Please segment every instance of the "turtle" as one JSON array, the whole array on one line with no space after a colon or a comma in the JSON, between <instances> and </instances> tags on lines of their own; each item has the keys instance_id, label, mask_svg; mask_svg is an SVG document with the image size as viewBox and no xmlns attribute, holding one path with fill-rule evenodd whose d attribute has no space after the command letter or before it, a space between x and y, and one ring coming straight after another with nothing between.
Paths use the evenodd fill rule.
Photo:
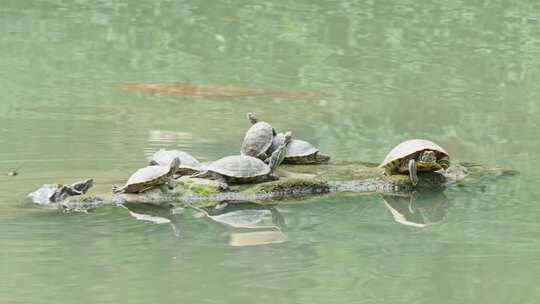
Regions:
<instances>
[{"instance_id":1,"label":"turtle","mask_svg":"<svg viewBox=\"0 0 540 304\"><path fill-rule=\"evenodd\" d=\"M385 169L385 174L388 175L404 173L408 173L412 184L417 186L418 180L417 171L437 171L443 169L447 169L450 164L449 154L441 147L431 141L423 139L412 139L400 143L389 152L379 167Z\"/></svg>"},{"instance_id":2,"label":"turtle","mask_svg":"<svg viewBox=\"0 0 540 304\"><path fill-rule=\"evenodd\" d=\"M221 189L227 189L229 183L242 184L272 180L276 180L279 178L273 172L283 160L285 153L285 148L290 141L292 136L290 131L285 136L285 140L280 146L268 159L268 164L257 158L245 155L238 155L228 156L211 163L205 170L198 174L192 175L194 177L212 177L219 180Z\"/></svg>"},{"instance_id":3,"label":"turtle","mask_svg":"<svg viewBox=\"0 0 540 304\"><path fill-rule=\"evenodd\" d=\"M46 184L41 187L28 195L34 203L47 205L45 204L55 203L61 201L70 196L81 195L87 192L87 190L93 186L93 179L89 178L68 185L60 184Z\"/></svg>"},{"instance_id":4,"label":"turtle","mask_svg":"<svg viewBox=\"0 0 540 304\"><path fill-rule=\"evenodd\" d=\"M276 134L276 132L272 126L268 123L263 121L259 121L253 113L250 112L246 114L248 119L252 125L248 130L245 136L241 147L240 154L243 155L255 157L264 160L268 158L267 150L269 149L272 144L273 139Z\"/></svg>"},{"instance_id":5,"label":"turtle","mask_svg":"<svg viewBox=\"0 0 540 304\"><path fill-rule=\"evenodd\" d=\"M321 152L314 146L310 143L306 141L298 139L292 139L287 148L285 157L283 163L294 164L317 164L324 163L330 160L330 156ZM278 133L274 138L271 146L268 151L274 151L283 141L286 136L282 133Z\"/></svg>"},{"instance_id":6,"label":"turtle","mask_svg":"<svg viewBox=\"0 0 540 304\"><path fill-rule=\"evenodd\" d=\"M171 189L173 189L175 185L173 175L177 171L180 164L180 159L176 156L171 162L169 166L155 165L142 168L133 173L127 181L125 185L121 187L115 185L113 188L113 193L140 193L160 185L165 184Z\"/></svg>"},{"instance_id":7,"label":"turtle","mask_svg":"<svg viewBox=\"0 0 540 304\"><path fill-rule=\"evenodd\" d=\"M154 153L149 162L149 165L154 165L169 166L174 159L175 158L179 158L180 164L175 174L179 176L190 175L199 172L201 169L201 165L197 159L188 153L183 151L177 150L169 150L161 149Z\"/></svg>"}]
</instances>

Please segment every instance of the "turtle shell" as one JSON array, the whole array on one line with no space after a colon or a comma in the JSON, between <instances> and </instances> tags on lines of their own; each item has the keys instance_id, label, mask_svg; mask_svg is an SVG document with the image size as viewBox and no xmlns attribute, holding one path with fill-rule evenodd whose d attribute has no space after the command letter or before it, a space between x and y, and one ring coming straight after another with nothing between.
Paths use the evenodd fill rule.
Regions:
<instances>
[{"instance_id":1,"label":"turtle shell","mask_svg":"<svg viewBox=\"0 0 540 304\"><path fill-rule=\"evenodd\" d=\"M220 159L212 163L208 166L208 171L214 172L222 176L234 179L241 182L248 182L264 176L270 174L270 167L260 160L260 159L244 155L235 155L233 156L228 156Z\"/></svg>"},{"instance_id":2,"label":"turtle shell","mask_svg":"<svg viewBox=\"0 0 540 304\"><path fill-rule=\"evenodd\" d=\"M275 132L271 125L265 122L257 122L247 131L240 151L241 155L245 155L255 157L259 157L263 155L271 147Z\"/></svg>"},{"instance_id":3,"label":"turtle shell","mask_svg":"<svg viewBox=\"0 0 540 304\"><path fill-rule=\"evenodd\" d=\"M383 161L379 166L387 168L395 166L401 161L414 154L422 151L427 150L435 151L438 159L444 156L448 156L448 154L443 148L436 144L428 140L420 139L411 139L403 142L399 144L390 151Z\"/></svg>"},{"instance_id":4,"label":"turtle shell","mask_svg":"<svg viewBox=\"0 0 540 304\"><path fill-rule=\"evenodd\" d=\"M149 162L150 165L170 166L172 162L175 158L179 158L180 164L178 168L177 173L185 173L189 174L200 171L201 165L197 159L188 153L183 151L177 150L169 150L161 149L154 153Z\"/></svg>"},{"instance_id":5,"label":"turtle shell","mask_svg":"<svg viewBox=\"0 0 540 304\"><path fill-rule=\"evenodd\" d=\"M302 140L296 139L292 140L291 141L287 147L287 152L286 157L302 157L312 155L318 152L319 152L319 150L311 144L308 142Z\"/></svg>"},{"instance_id":6,"label":"turtle shell","mask_svg":"<svg viewBox=\"0 0 540 304\"><path fill-rule=\"evenodd\" d=\"M169 166L148 166L138 170L132 174L126 183L124 191L131 193L140 192L151 187L158 186L165 183L167 179L169 174L170 168Z\"/></svg>"},{"instance_id":7,"label":"turtle shell","mask_svg":"<svg viewBox=\"0 0 540 304\"><path fill-rule=\"evenodd\" d=\"M287 147L286 153L285 160L300 159L311 156L320 151L310 143L299 139L292 139ZM278 133L274 138L271 146L269 151L273 152L282 144L285 139L285 135L282 133Z\"/></svg>"}]
</instances>

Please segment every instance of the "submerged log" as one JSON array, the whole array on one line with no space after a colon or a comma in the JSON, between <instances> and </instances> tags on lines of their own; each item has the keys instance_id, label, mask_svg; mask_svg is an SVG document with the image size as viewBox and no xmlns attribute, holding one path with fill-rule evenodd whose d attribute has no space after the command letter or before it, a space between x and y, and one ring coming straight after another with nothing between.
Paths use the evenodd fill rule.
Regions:
<instances>
[{"instance_id":1,"label":"submerged log","mask_svg":"<svg viewBox=\"0 0 540 304\"><path fill-rule=\"evenodd\" d=\"M383 170L371 163L355 162L335 162L323 165L282 165L277 172L281 179L275 181L244 185L234 185L224 192L220 191L217 183L211 180L197 178L183 177L177 180L176 188L169 190L165 185L142 193L134 194L95 194L71 197L59 203L59 207L68 210L84 210L110 204L141 203L157 205L165 204L206 206L225 201L282 201L335 192L353 192L390 194L409 193L415 189L437 188L451 186L472 186L517 173L514 171L498 167L467 163L460 163L452 165L448 170L438 173L419 173L419 185L413 187L407 175L383 176Z\"/></svg>"},{"instance_id":2,"label":"submerged log","mask_svg":"<svg viewBox=\"0 0 540 304\"><path fill-rule=\"evenodd\" d=\"M121 89L125 91L129 91L170 95L175 95L199 97L212 97L216 98L223 97L227 98L234 97L267 97L298 98L311 98L323 96L323 92L313 91L286 91L269 89L247 88L228 86L201 85L186 83L171 83L153 84L137 83L135 84L127 84L122 86Z\"/></svg>"}]
</instances>

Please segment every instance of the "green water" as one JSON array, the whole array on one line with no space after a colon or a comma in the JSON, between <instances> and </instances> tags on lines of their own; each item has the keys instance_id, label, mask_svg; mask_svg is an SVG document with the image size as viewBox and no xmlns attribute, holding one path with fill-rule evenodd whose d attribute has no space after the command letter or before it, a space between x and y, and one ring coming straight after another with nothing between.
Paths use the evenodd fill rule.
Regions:
<instances>
[{"instance_id":1,"label":"green water","mask_svg":"<svg viewBox=\"0 0 540 304\"><path fill-rule=\"evenodd\" d=\"M0 168L4 173L22 165L19 177L0 176L0 303L461 303L540 303L540 257L538 193L540 162L538 134L540 111L540 5L534 1L281 1L156 1L2 0L0 11ZM501 165L518 170L520 175L475 187L445 189L439 220L424 228L397 223L381 197L345 194L316 197L276 207L285 223L281 243L253 246L231 246L235 236L247 230L231 228L186 210L173 216L171 224L154 224L134 219L124 208L107 207L88 214L65 214L30 204L24 195L44 183L67 182L93 176L97 192L123 180L159 148L180 148L206 161L237 152L248 124L244 116L248 110L256 113L279 130L292 130L296 136L312 142L336 159L380 162L392 146L407 138L429 138L446 147L455 160ZM125 83L169 83L173 82L297 91L320 91L326 94L316 98L255 97L205 98L120 91Z\"/></svg>"}]
</instances>

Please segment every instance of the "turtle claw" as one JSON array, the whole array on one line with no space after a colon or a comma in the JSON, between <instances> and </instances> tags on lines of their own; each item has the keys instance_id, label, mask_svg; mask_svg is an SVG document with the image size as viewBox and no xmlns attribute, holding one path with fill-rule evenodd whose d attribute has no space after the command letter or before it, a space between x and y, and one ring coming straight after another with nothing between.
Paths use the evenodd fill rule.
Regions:
<instances>
[{"instance_id":1,"label":"turtle claw","mask_svg":"<svg viewBox=\"0 0 540 304\"><path fill-rule=\"evenodd\" d=\"M118 193L122 193L124 191L123 187L117 185L113 185L112 188L113 193L118 194Z\"/></svg>"},{"instance_id":2,"label":"turtle claw","mask_svg":"<svg viewBox=\"0 0 540 304\"><path fill-rule=\"evenodd\" d=\"M414 176L410 176L410 181L413 186L417 186L419 181L418 177L416 175Z\"/></svg>"}]
</instances>

